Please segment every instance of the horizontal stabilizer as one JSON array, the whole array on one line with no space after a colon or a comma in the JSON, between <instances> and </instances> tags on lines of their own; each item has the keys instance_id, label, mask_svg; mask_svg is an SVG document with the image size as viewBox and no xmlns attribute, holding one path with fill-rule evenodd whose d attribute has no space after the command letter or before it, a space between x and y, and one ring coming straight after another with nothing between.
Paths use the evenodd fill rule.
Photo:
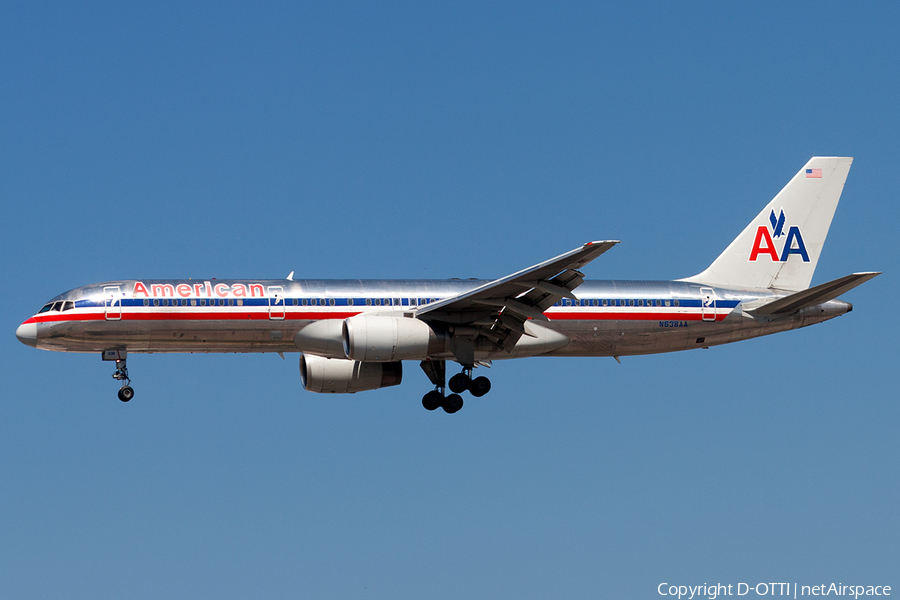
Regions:
<instances>
[{"instance_id":1,"label":"horizontal stabilizer","mask_svg":"<svg viewBox=\"0 0 900 600\"><path fill-rule=\"evenodd\" d=\"M823 303L836 298L840 295L877 276L881 272L865 272L851 274L829 282L792 294L748 311L755 316L768 316L792 313L803 308Z\"/></svg>"}]
</instances>

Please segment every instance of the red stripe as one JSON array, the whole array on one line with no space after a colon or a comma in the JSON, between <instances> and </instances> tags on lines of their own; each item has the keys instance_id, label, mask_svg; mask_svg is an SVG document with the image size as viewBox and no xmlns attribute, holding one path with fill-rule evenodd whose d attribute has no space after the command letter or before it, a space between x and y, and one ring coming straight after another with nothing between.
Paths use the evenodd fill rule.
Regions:
<instances>
[{"instance_id":1,"label":"red stripe","mask_svg":"<svg viewBox=\"0 0 900 600\"><path fill-rule=\"evenodd\" d=\"M109 319L128 321L206 321L283 320L270 318L270 313L262 311L257 312L237 311L230 310L219 312L208 311L202 312L163 311L147 312L122 312L121 319ZM607 321L611 320L644 321L665 320L702 321L704 315L696 312L691 313L617 312L572 312L553 312L546 315L552 321ZM96 313L66 313L40 314L27 319L24 323L98 321L106 320L106 314L102 312ZM284 320L308 320L345 319L364 312L308 312L286 311ZM716 321L722 321L728 314L719 313L714 316Z\"/></svg>"},{"instance_id":2,"label":"red stripe","mask_svg":"<svg viewBox=\"0 0 900 600\"><path fill-rule=\"evenodd\" d=\"M112 321L182 321L203 320L210 321L214 320L229 321L260 320L271 320L268 312L236 312L157 312L121 313L121 318L108 319ZM50 315L37 315L28 319L24 323L98 321L107 320L105 313L88 313L60 314ZM357 312L336 312L332 313L324 312L298 312L286 311L284 319L277 318L272 320L306 320L345 319L360 314ZM276 312L275 316L280 316L281 312Z\"/></svg>"},{"instance_id":3,"label":"red stripe","mask_svg":"<svg viewBox=\"0 0 900 600\"><path fill-rule=\"evenodd\" d=\"M558 320L644 320L648 321L663 320L702 321L704 316L700 313L664 313L642 312L566 312L564 313L555 313L545 314L551 321ZM728 314L719 313L714 316L716 321L723 320ZM713 315L705 315L711 317Z\"/></svg>"}]
</instances>

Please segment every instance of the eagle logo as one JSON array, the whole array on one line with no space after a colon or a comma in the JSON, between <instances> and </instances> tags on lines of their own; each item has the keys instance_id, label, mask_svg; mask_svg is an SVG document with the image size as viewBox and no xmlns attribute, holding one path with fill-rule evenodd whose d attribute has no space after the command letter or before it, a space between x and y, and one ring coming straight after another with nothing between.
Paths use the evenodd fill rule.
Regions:
<instances>
[{"instance_id":1,"label":"eagle logo","mask_svg":"<svg viewBox=\"0 0 900 600\"><path fill-rule=\"evenodd\" d=\"M769 219L772 226L773 233L773 237L777 239L783 235L783 230L785 222L785 216L782 208L779 215L777 219L773 209L771 212Z\"/></svg>"}]
</instances>

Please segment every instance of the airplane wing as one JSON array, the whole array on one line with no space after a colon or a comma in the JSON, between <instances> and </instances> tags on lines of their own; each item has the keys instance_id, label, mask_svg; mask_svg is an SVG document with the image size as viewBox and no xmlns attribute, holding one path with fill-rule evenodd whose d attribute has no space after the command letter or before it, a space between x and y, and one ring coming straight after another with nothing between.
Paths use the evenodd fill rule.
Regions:
<instances>
[{"instance_id":1,"label":"airplane wing","mask_svg":"<svg viewBox=\"0 0 900 600\"><path fill-rule=\"evenodd\" d=\"M596 241L587 243L569 252L505 277L493 281L461 294L421 307L416 313L417 318L454 325L455 336L465 337L466 332L473 339L479 335L488 339L509 352L522 335L531 335L523 328L526 320L549 320L542 312L564 297L574 298L572 291L583 282L583 274L577 270L613 247L619 241Z\"/></svg>"}]
</instances>

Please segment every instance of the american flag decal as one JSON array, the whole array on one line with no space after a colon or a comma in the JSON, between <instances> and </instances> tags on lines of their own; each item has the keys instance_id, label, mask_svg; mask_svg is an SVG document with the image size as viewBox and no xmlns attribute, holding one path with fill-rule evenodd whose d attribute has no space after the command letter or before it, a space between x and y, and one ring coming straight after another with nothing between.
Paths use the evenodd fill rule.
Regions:
<instances>
[{"instance_id":1,"label":"american flag decal","mask_svg":"<svg viewBox=\"0 0 900 600\"><path fill-rule=\"evenodd\" d=\"M822 170L819 168L814 168L805 170L806 178L822 178Z\"/></svg>"}]
</instances>

